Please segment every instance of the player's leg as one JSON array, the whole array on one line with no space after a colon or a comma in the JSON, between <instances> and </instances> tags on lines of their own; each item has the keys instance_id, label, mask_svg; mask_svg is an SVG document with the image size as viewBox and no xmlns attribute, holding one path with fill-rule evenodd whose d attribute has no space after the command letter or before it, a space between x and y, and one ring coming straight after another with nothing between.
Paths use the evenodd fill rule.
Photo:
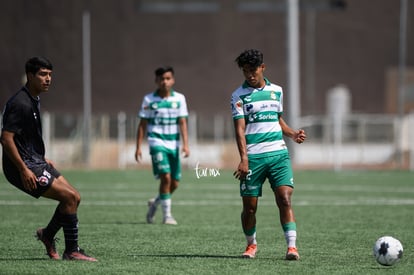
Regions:
<instances>
[{"instance_id":1,"label":"player's leg","mask_svg":"<svg viewBox=\"0 0 414 275\"><path fill-rule=\"evenodd\" d=\"M164 217L164 224L173 224L173 225L177 224L176 220L173 217L171 213L171 207L172 203L171 198L172 194L176 191L179 185L179 182L181 178L181 166L179 156L179 151L177 150L176 152L170 153L168 154L168 158L170 170L169 179L168 177L169 182L170 183L166 185L165 193L169 191L170 197L169 204L169 209L165 212Z\"/></svg>"},{"instance_id":2,"label":"player's leg","mask_svg":"<svg viewBox=\"0 0 414 275\"><path fill-rule=\"evenodd\" d=\"M155 197L148 200L148 210L146 218L147 218L147 223L154 223L154 217L157 210L158 206L161 202L160 194L160 190L157 195ZM172 179L171 180L170 189L169 193L172 195L177 188L178 188L179 182L178 180ZM161 178L160 180L160 186L161 184Z\"/></svg>"},{"instance_id":3,"label":"player's leg","mask_svg":"<svg viewBox=\"0 0 414 275\"><path fill-rule=\"evenodd\" d=\"M55 245L55 236L62 226L64 222L68 224L67 220L76 217L77 208L79 204L80 200L80 195L72 186L68 185L65 189L60 191L63 194L57 195L54 193L61 189L59 185L60 180L54 179L51 186L42 196L59 201L59 203L55 210L54 214L48 224L45 228L39 228L36 232L37 238L43 242L46 247L47 253L51 259L59 259L59 256L56 250ZM67 244L68 240L65 233L68 230L64 228L65 239L65 243L66 247L70 246L77 247L77 243L71 244ZM77 229L76 227L76 232L73 232L77 234Z\"/></svg>"},{"instance_id":4,"label":"player's leg","mask_svg":"<svg viewBox=\"0 0 414 275\"><path fill-rule=\"evenodd\" d=\"M291 204L291 197L293 190L293 188L289 186L281 186L276 189L275 193L275 197L278 208L279 208L280 220L284 233L288 248L286 255L286 260L299 260L299 255L297 251L296 244L297 233L296 230L296 223L293 211Z\"/></svg>"},{"instance_id":5,"label":"player's leg","mask_svg":"<svg viewBox=\"0 0 414 275\"><path fill-rule=\"evenodd\" d=\"M280 222L282 226L287 244L288 249L286 255L286 260L299 260L299 255L296 246L296 240L297 236L296 227L296 223L294 214L291 203L291 199L293 192L293 175L288 154L284 155L278 156L273 160L274 165L270 168L270 176L269 180L274 191L275 200L279 210L279 214Z\"/></svg>"},{"instance_id":6,"label":"player's leg","mask_svg":"<svg viewBox=\"0 0 414 275\"><path fill-rule=\"evenodd\" d=\"M154 223L154 218L158 205L161 204L163 215L163 224L177 224L171 213L171 198L172 194L178 187L181 174L179 155L178 154L178 149L177 152L167 153L163 151L157 152L152 152L152 164L154 176L160 180L159 190L158 194L155 198L148 201L148 210L146 218L148 223Z\"/></svg>"},{"instance_id":7,"label":"player's leg","mask_svg":"<svg viewBox=\"0 0 414 275\"><path fill-rule=\"evenodd\" d=\"M256 215L258 198L250 196L242 196L243 207L241 215L241 219L242 227L247 243L246 250L241 256L247 258L254 258L256 254L257 250L256 231Z\"/></svg>"},{"instance_id":8,"label":"player's leg","mask_svg":"<svg viewBox=\"0 0 414 275\"><path fill-rule=\"evenodd\" d=\"M179 184L179 180L175 179L172 178L171 181L170 188L170 192L172 195L177 188L178 188Z\"/></svg>"},{"instance_id":9,"label":"player's leg","mask_svg":"<svg viewBox=\"0 0 414 275\"><path fill-rule=\"evenodd\" d=\"M162 172L163 162L165 162L165 155L163 152L159 152L155 150L151 152L152 168L154 177L160 180L160 184L159 189L161 185L161 176ZM157 195L154 197L148 200L147 204L148 206L148 210L146 216L147 223L152 224L155 220L155 216L158 206L161 203L160 192L158 189Z\"/></svg>"},{"instance_id":10,"label":"player's leg","mask_svg":"<svg viewBox=\"0 0 414 275\"><path fill-rule=\"evenodd\" d=\"M262 186L265 179L266 171L266 166L262 160L254 159L249 159L249 172L245 179L240 181L240 194L242 197L243 207L241 215L241 219L242 227L247 243L246 250L241 256L247 258L254 258L256 254L257 250L256 231L256 213L257 209L258 199L262 194Z\"/></svg>"},{"instance_id":11,"label":"player's leg","mask_svg":"<svg viewBox=\"0 0 414 275\"><path fill-rule=\"evenodd\" d=\"M62 175L57 178L55 178L52 184L42 196L59 201L59 204L54 215L45 230L56 230L60 223L60 225L63 229L65 241L65 249L63 258L69 260L76 260L95 261L97 260L86 255L78 246L78 222L77 211L81 198L79 193Z\"/></svg>"},{"instance_id":12,"label":"player's leg","mask_svg":"<svg viewBox=\"0 0 414 275\"><path fill-rule=\"evenodd\" d=\"M162 210L163 216L163 223L166 224L176 225L177 223L175 219L173 218L171 210L172 201L171 196L171 182L172 182L170 173L165 173L160 175L160 187L159 192L160 202Z\"/></svg>"},{"instance_id":13,"label":"player's leg","mask_svg":"<svg viewBox=\"0 0 414 275\"><path fill-rule=\"evenodd\" d=\"M31 171L33 172L39 180L36 184L36 189L30 190L25 189L24 185L23 185L19 171L17 170L15 166L4 163L3 165L4 174L9 182L16 187L22 191L30 195L35 198L39 198L51 185L56 175L60 175L56 170L56 174L46 168L45 170L43 166L47 166L46 163L42 166L37 167ZM54 237L57 231L61 228L60 224L57 224L56 219L51 219L55 221L50 225L49 231L45 230L47 228L39 228L36 232L35 236L43 243L46 249L46 254L52 259L61 259L56 249L56 240ZM55 171L54 169L51 170Z\"/></svg>"}]
</instances>

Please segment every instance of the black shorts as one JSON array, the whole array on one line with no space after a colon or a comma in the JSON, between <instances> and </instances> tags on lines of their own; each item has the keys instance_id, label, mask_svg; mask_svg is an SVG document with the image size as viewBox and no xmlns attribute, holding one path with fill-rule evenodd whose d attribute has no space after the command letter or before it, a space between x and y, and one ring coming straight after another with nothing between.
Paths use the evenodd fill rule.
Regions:
<instances>
[{"instance_id":1,"label":"black shorts","mask_svg":"<svg viewBox=\"0 0 414 275\"><path fill-rule=\"evenodd\" d=\"M38 180L36 184L37 188L30 191L25 189L22 183L21 177L19 171L13 166L7 166L3 165L3 170L6 177L9 182L16 187L28 194L36 198L39 198L52 184L55 178L57 178L62 174L52 166L45 162L44 164L39 165L35 167L31 167L30 169L36 176Z\"/></svg>"}]
</instances>

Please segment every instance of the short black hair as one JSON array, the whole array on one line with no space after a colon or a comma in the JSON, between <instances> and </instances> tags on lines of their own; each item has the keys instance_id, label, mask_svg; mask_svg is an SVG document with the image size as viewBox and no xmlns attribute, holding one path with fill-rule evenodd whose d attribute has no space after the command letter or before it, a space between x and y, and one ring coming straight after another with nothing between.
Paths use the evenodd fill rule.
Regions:
<instances>
[{"instance_id":1,"label":"short black hair","mask_svg":"<svg viewBox=\"0 0 414 275\"><path fill-rule=\"evenodd\" d=\"M240 69L241 68L246 65L247 65L253 68L256 68L263 64L263 55L259 50L255 49L250 49L243 51L235 60L235 61L238 65Z\"/></svg>"},{"instance_id":2,"label":"short black hair","mask_svg":"<svg viewBox=\"0 0 414 275\"><path fill-rule=\"evenodd\" d=\"M36 56L38 57L33 57L28 60L25 65L25 70L26 74L29 73L36 74L41 68L45 68L51 70L53 69L53 66L49 60L44 57L42 57Z\"/></svg>"},{"instance_id":3,"label":"short black hair","mask_svg":"<svg viewBox=\"0 0 414 275\"><path fill-rule=\"evenodd\" d=\"M160 67L155 70L155 76L158 77L162 76L163 74L167 72L171 72L174 76L174 71L173 67L169 66L162 66L164 67Z\"/></svg>"}]
</instances>

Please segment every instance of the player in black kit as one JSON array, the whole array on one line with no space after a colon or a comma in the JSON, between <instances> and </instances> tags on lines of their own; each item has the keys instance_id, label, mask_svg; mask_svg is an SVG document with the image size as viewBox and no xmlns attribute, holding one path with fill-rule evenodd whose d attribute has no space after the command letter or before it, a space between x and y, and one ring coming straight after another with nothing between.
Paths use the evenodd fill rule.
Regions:
<instances>
[{"instance_id":1,"label":"player in black kit","mask_svg":"<svg viewBox=\"0 0 414 275\"><path fill-rule=\"evenodd\" d=\"M10 183L23 191L36 198L43 197L55 200L59 203L48 225L44 228L39 228L36 232L37 238L45 244L47 255L52 259L61 259L55 247L55 235L63 227L65 242L65 250L63 254L63 260L73 260L98 261L94 258L86 255L78 246L78 224L77 211L80 201L80 194L55 168L52 162L45 158L45 148L42 136L42 127L39 109L40 101L39 94L49 91L52 75L52 64L44 57L33 57L26 62L25 67L27 82L17 93L8 100L4 109L1 136L1 143L3 147L3 168L4 174Z\"/></svg>"}]
</instances>

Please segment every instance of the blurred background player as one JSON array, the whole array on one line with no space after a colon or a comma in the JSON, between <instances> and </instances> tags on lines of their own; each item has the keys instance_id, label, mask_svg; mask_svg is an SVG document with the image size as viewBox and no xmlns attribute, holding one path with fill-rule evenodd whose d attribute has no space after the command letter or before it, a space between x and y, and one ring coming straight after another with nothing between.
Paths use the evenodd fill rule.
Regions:
<instances>
[{"instance_id":1,"label":"blurred background player","mask_svg":"<svg viewBox=\"0 0 414 275\"><path fill-rule=\"evenodd\" d=\"M142 157L141 146L146 132L151 157L154 176L160 180L159 191L158 195L154 198L148 201L148 212L146 218L148 223L153 223L156 211L159 204L161 204L163 215L163 223L175 225L177 224L171 213L171 195L177 189L181 175L180 152L180 132L182 139L182 152L184 157L188 157L189 153L187 123L188 113L186 101L184 95L174 90L173 85L175 84L174 71L172 67L165 66L155 70L155 81L157 86L157 90L144 96L139 114L140 122L138 126L135 158L138 163Z\"/></svg>"},{"instance_id":2,"label":"blurred background player","mask_svg":"<svg viewBox=\"0 0 414 275\"><path fill-rule=\"evenodd\" d=\"M256 215L258 199L262 194L262 187L265 180L269 180L279 210L280 220L288 247L286 255L286 260L298 260L299 256L296 246L296 224L293 211L291 207L291 197L294 185L291 165L287 147L283 139L283 134L291 138L298 143L302 143L306 137L304 130L296 131L290 128L282 118L283 106L283 95L282 88L272 83L264 77L265 65L263 61L263 55L259 50L251 49L243 52L235 59L245 78L244 83L233 92L231 100L232 116L234 121L235 135L239 153L241 159L234 176L240 180L240 193L242 197L243 207L241 215L242 226L247 242L247 247L242 256L246 258L254 258L257 252L256 229Z\"/></svg>"},{"instance_id":3,"label":"blurred background player","mask_svg":"<svg viewBox=\"0 0 414 275\"><path fill-rule=\"evenodd\" d=\"M3 147L3 168L4 174L10 183L23 191L36 198L43 197L59 201L58 205L52 218L47 226L36 231L36 237L45 244L47 255L52 259L61 259L55 247L55 234L63 227L65 242L65 250L63 254L63 259L68 260L96 261L96 259L86 255L78 246L78 224L77 211L80 201L80 194L55 168L51 161L45 159L45 148L42 136L42 130L40 112L40 94L48 91L51 84L53 66L47 59L40 57L33 57L26 62L25 67L27 82L17 93L7 101L3 114L3 120L1 138L1 143Z\"/></svg>"}]
</instances>

